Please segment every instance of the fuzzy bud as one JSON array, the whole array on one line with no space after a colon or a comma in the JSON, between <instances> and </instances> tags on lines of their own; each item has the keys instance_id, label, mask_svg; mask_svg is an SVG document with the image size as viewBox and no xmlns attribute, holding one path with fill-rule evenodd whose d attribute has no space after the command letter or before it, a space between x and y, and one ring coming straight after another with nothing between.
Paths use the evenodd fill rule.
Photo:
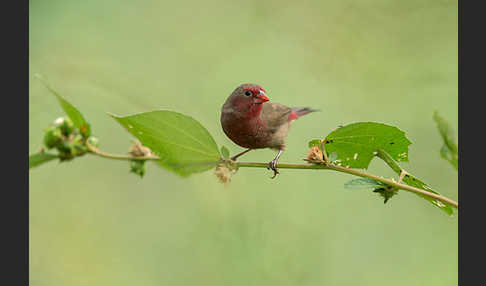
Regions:
<instances>
[{"instance_id":1,"label":"fuzzy bud","mask_svg":"<svg viewBox=\"0 0 486 286\"><path fill-rule=\"evenodd\" d=\"M233 165L229 162L227 161L223 161L225 162L220 163L215 169L214 173L219 180L224 184L226 184L230 182L233 175L237 171L237 167Z\"/></svg>"},{"instance_id":2,"label":"fuzzy bud","mask_svg":"<svg viewBox=\"0 0 486 286\"><path fill-rule=\"evenodd\" d=\"M130 154L135 157L140 157L151 156L153 155L150 149L150 148L147 147L142 145L139 141L135 141L131 147L129 151Z\"/></svg>"},{"instance_id":3,"label":"fuzzy bud","mask_svg":"<svg viewBox=\"0 0 486 286\"><path fill-rule=\"evenodd\" d=\"M319 147L317 146L312 146L306 159L308 161L313 161L322 162L323 160L323 154Z\"/></svg>"}]
</instances>

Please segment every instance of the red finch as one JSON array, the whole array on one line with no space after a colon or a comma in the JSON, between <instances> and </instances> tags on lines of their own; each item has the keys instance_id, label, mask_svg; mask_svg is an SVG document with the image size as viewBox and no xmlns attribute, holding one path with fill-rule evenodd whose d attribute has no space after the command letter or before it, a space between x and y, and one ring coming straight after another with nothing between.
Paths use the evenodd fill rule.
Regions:
<instances>
[{"instance_id":1,"label":"red finch","mask_svg":"<svg viewBox=\"0 0 486 286\"><path fill-rule=\"evenodd\" d=\"M288 134L291 122L302 116L311 112L318 111L308 108L291 108L281 104L269 102L269 99L264 89L260 86L256 84L242 84L233 91L222 107L221 120L222 127L226 135L236 144L248 149L230 158L233 160L253 149L268 148L278 150L278 153L274 159L269 162L268 168L274 171L273 179L279 172L276 166L278 160L285 148L285 140Z\"/></svg>"}]
</instances>

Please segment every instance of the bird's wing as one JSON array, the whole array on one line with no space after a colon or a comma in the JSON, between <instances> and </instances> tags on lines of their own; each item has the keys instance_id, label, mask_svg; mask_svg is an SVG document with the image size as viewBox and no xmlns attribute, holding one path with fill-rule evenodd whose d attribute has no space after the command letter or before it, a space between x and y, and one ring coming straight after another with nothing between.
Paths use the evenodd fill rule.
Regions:
<instances>
[{"instance_id":1,"label":"bird's wing","mask_svg":"<svg viewBox=\"0 0 486 286\"><path fill-rule=\"evenodd\" d=\"M283 124L287 124L289 121L289 116L293 110L291 108L281 104L277 103L265 102L261 114L261 118L265 123L268 130L272 132L276 132Z\"/></svg>"}]
</instances>

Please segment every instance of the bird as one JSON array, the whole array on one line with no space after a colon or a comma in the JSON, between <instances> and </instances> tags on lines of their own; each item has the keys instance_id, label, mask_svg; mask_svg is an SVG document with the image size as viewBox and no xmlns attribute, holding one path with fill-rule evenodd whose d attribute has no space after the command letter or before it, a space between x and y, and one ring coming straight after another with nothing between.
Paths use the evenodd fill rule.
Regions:
<instances>
[{"instance_id":1,"label":"bird","mask_svg":"<svg viewBox=\"0 0 486 286\"><path fill-rule=\"evenodd\" d=\"M269 148L278 151L274 159L268 163L267 169L274 171L273 180L279 172L276 166L279 159L286 147L285 142L292 122L302 116L319 110L313 109L306 107L289 107L282 104L271 102L264 88L257 84L245 83L238 86L230 95L226 100L221 109L221 125L224 132L235 144L247 149L229 159L234 161L243 154L255 149Z\"/></svg>"}]
</instances>

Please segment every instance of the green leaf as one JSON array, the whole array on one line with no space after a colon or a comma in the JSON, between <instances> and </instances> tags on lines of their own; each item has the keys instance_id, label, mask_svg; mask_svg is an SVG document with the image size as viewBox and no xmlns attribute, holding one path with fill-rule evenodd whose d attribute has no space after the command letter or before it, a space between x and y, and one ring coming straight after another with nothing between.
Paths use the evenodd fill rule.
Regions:
<instances>
[{"instance_id":1,"label":"green leaf","mask_svg":"<svg viewBox=\"0 0 486 286\"><path fill-rule=\"evenodd\" d=\"M224 159L229 159L230 157L230 153L228 149L224 146L222 146L221 149L221 154Z\"/></svg>"},{"instance_id":2,"label":"green leaf","mask_svg":"<svg viewBox=\"0 0 486 286\"><path fill-rule=\"evenodd\" d=\"M29 156L29 169L40 165L44 163L46 163L54 159L59 158L59 156L57 155L43 152L39 152Z\"/></svg>"},{"instance_id":3,"label":"green leaf","mask_svg":"<svg viewBox=\"0 0 486 286\"><path fill-rule=\"evenodd\" d=\"M450 162L457 171L458 167L458 149L455 138L454 131L448 122L440 116L436 110L433 117L437 125L440 134L444 142L444 143L440 151L441 157Z\"/></svg>"},{"instance_id":4,"label":"green leaf","mask_svg":"<svg viewBox=\"0 0 486 286\"><path fill-rule=\"evenodd\" d=\"M378 157L385 161L385 162L397 175L402 176L402 173L405 172L403 177L402 182L408 185L433 193L441 195L436 191L434 190L422 181L407 172L387 153L383 151L378 151ZM454 214L453 213L454 207L448 203L444 203L433 198L414 192L414 194L428 201L443 211L450 215Z\"/></svg>"},{"instance_id":5,"label":"green leaf","mask_svg":"<svg viewBox=\"0 0 486 286\"><path fill-rule=\"evenodd\" d=\"M91 131L90 124L86 122L85 118L83 116L80 111L60 95L52 88L42 76L37 74L36 76L44 85L57 99L62 108L66 114L73 122L75 127L79 129L81 134L85 137L90 137Z\"/></svg>"},{"instance_id":6,"label":"green leaf","mask_svg":"<svg viewBox=\"0 0 486 286\"><path fill-rule=\"evenodd\" d=\"M136 137L143 145L149 147L154 154L158 155L161 159L156 161L162 166L182 176L187 176L193 173L204 171L215 167L220 159L220 154L217 146L213 138L206 129L197 121L190 117L180 113L166 110L157 110L159 111L146 112L128 116L120 116L110 115L130 133Z\"/></svg>"},{"instance_id":7,"label":"green leaf","mask_svg":"<svg viewBox=\"0 0 486 286\"><path fill-rule=\"evenodd\" d=\"M130 172L134 173L138 175L139 175L142 179L145 173L146 173L147 167L144 160L131 160L130 165Z\"/></svg>"},{"instance_id":8,"label":"green leaf","mask_svg":"<svg viewBox=\"0 0 486 286\"><path fill-rule=\"evenodd\" d=\"M378 181L372 179L366 178L359 178L351 180L344 184L344 187L348 189L361 189L374 188L386 186L386 185Z\"/></svg>"},{"instance_id":9,"label":"green leaf","mask_svg":"<svg viewBox=\"0 0 486 286\"><path fill-rule=\"evenodd\" d=\"M308 142L308 147L310 148L314 146L316 146L320 147L321 141L320 139L314 139Z\"/></svg>"},{"instance_id":10,"label":"green leaf","mask_svg":"<svg viewBox=\"0 0 486 286\"><path fill-rule=\"evenodd\" d=\"M384 204L386 204L389 199L397 194L399 192L395 189L393 189L385 187L380 187L382 188L377 188L372 192L378 193L384 200Z\"/></svg>"},{"instance_id":11,"label":"green leaf","mask_svg":"<svg viewBox=\"0 0 486 286\"><path fill-rule=\"evenodd\" d=\"M328 159L331 163L335 164L335 160L336 161L338 156L336 152L333 152L329 154Z\"/></svg>"},{"instance_id":12,"label":"green leaf","mask_svg":"<svg viewBox=\"0 0 486 286\"><path fill-rule=\"evenodd\" d=\"M372 122L360 122L351 124L335 130L328 135L325 140L325 147L328 154L333 152L337 152L337 164L347 167L354 168L362 168L366 169L378 150L384 150L393 157L396 161L408 161L408 147L411 143L406 137L404 132L395 127L384 124Z\"/></svg>"},{"instance_id":13,"label":"green leaf","mask_svg":"<svg viewBox=\"0 0 486 286\"><path fill-rule=\"evenodd\" d=\"M373 192L377 193L382 197L384 198L384 203L385 203L392 197L397 194L397 190L387 186L387 185L381 182L372 179L366 178L357 178L359 179L354 179L344 184L345 188L352 189L373 189Z\"/></svg>"},{"instance_id":14,"label":"green leaf","mask_svg":"<svg viewBox=\"0 0 486 286\"><path fill-rule=\"evenodd\" d=\"M436 194L440 195L440 193L434 190L429 186L425 183L413 175L407 174L403 177L402 181L408 185ZM452 205L448 204L418 193L413 193L416 195L423 198L431 203L435 206L447 213L448 215L452 215L454 212L454 208Z\"/></svg>"}]
</instances>

